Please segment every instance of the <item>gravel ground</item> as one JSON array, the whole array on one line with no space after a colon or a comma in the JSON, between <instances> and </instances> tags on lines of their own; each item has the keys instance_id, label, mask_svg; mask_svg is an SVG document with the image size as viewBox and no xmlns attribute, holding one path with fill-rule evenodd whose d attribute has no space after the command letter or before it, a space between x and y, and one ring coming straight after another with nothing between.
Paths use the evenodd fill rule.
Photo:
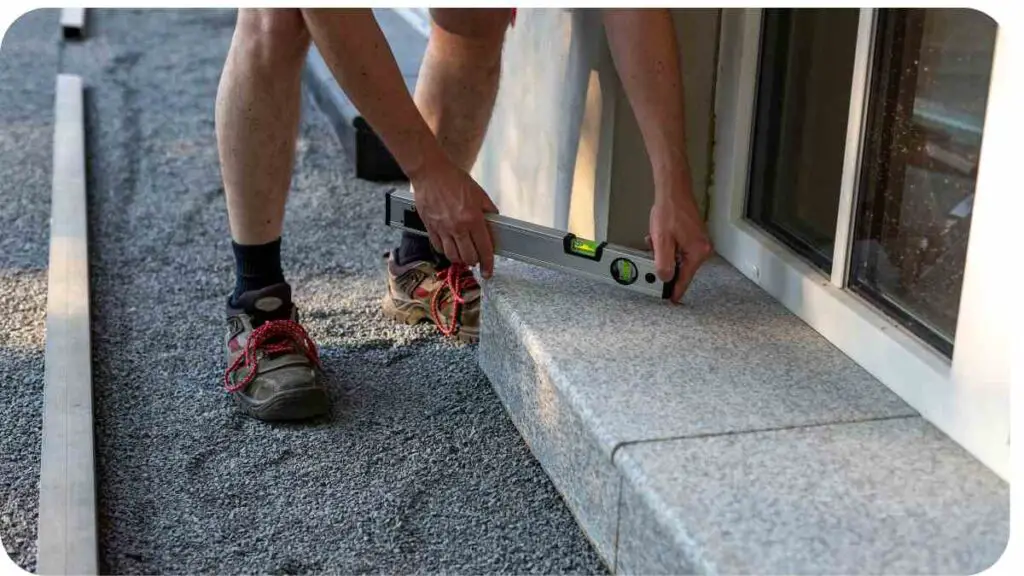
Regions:
<instances>
[{"instance_id":1,"label":"gravel ground","mask_svg":"<svg viewBox=\"0 0 1024 576\"><path fill-rule=\"evenodd\" d=\"M426 326L412 328L388 323L378 310L383 283L381 255L398 236L382 224L383 187L356 180L326 119L306 101L283 249L285 267L310 334L319 342L335 405L331 416L308 425L265 425L237 414L221 388L223 303L232 281L232 264L214 136L213 105L217 82L233 24L233 11L97 10L90 13L90 37L83 45L65 48L64 69L83 74L89 87L90 216L93 323L102 567L106 573L296 573L319 572L596 573L604 569L557 493L517 433L475 362L475 348L450 344Z\"/></svg>"},{"instance_id":2,"label":"gravel ground","mask_svg":"<svg viewBox=\"0 0 1024 576\"><path fill-rule=\"evenodd\" d=\"M43 355L45 320L53 125L53 87L58 65L59 29L56 11L36 11L22 17L6 32L0 52L0 538L6 551L19 566L34 571L36 560L36 529L42 409Z\"/></svg>"}]
</instances>

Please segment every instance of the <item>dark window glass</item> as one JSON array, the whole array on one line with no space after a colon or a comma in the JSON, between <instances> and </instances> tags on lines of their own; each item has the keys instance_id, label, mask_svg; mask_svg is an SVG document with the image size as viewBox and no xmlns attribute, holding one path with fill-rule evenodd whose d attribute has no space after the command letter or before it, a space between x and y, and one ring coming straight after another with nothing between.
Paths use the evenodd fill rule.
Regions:
<instances>
[{"instance_id":1,"label":"dark window glass","mask_svg":"<svg viewBox=\"0 0 1024 576\"><path fill-rule=\"evenodd\" d=\"M882 308L941 351L951 356L958 312L996 30L995 22L977 11L957 9L893 9L879 12L857 213L849 287Z\"/></svg>"},{"instance_id":2,"label":"dark window glass","mask_svg":"<svg viewBox=\"0 0 1024 576\"><path fill-rule=\"evenodd\" d=\"M769 9L764 12L749 193L746 211L748 218L826 272L831 270L858 26L860 12L855 9Z\"/></svg>"}]
</instances>

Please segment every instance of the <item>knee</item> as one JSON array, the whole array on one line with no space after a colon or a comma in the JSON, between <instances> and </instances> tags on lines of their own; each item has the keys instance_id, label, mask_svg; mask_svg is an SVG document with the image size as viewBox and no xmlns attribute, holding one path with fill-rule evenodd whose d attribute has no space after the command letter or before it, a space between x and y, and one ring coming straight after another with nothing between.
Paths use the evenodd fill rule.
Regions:
<instances>
[{"instance_id":1,"label":"knee","mask_svg":"<svg viewBox=\"0 0 1024 576\"><path fill-rule=\"evenodd\" d=\"M431 9L431 16L435 26L463 41L501 46L507 29L511 21L512 13L510 9L477 9Z\"/></svg>"},{"instance_id":2,"label":"knee","mask_svg":"<svg viewBox=\"0 0 1024 576\"><path fill-rule=\"evenodd\" d=\"M271 9L241 8L238 12L234 42L245 51L248 56L254 59L255 63L272 67L301 65L310 44L310 37L299 9Z\"/></svg>"},{"instance_id":3,"label":"knee","mask_svg":"<svg viewBox=\"0 0 1024 576\"><path fill-rule=\"evenodd\" d=\"M512 9L477 9L431 9L431 14L434 24L433 41L446 47L451 47L465 58L470 58L480 65L498 66L500 60L506 32L510 24L512 16Z\"/></svg>"},{"instance_id":4,"label":"knee","mask_svg":"<svg viewBox=\"0 0 1024 576\"><path fill-rule=\"evenodd\" d=\"M429 9L435 25L449 33L469 39L487 39L496 37L503 38L506 30L510 24L512 16L512 9L490 9L465 8L461 9Z\"/></svg>"}]
</instances>

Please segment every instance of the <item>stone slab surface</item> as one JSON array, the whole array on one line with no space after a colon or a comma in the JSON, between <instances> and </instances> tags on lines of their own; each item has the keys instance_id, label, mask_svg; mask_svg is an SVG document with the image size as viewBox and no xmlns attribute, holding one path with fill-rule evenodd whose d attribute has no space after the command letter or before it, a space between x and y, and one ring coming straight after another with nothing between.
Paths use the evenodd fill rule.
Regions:
<instances>
[{"instance_id":1,"label":"stone slab surface","mask_svg":"<svg viewBox=\"0 0 1024 576\"><path fill-rule=\"evenodd\" d=\"M721 259L707 263L682 307L542 268L499 258L494 278L485 283L480 363L516 425L606 562L620 573L976 573L995 562L1006 544L1008 529L1008 489L1006 484L825 340Z\"/></svg>"},{"instance_id":2,"label":"stone slab surface","mask_svg":"<svg viewBox=\"0 0 1024 576\"><path fill-rule=\"evenodd\" d=\"M931 425L917 417L629 445L618 452L616 462L624 475L617 572L631 574L723 573L796 574L974 574L988 568L1001 556L1009 537L1009 486Z\"/></svg>"},{"instance_id":3,"label":"stone slab surface","mask_svg":"<svg viewBox=\"0 0 1024 576\"><path fill-rule=\"evenodd\" d=\"M502 322L530 343L530 352L571 408L583 418L609 458L618 446L631 442L861 420L917 414L898 397L723 260L709 261L697 276L683 306L629 292L617 286L581 280L567 274L503 259L486 287L489 297L504 309L515 313L496 318L486 315L484 323Z\"/></svg>"},{"instance_id":4,"label":"stone slab surface","mask_svg":"<svg viewBox=\"0 0 1024 576\"><path fill-rule=\"evenodd\" d=\"M586 422L573 410L545 372L545 366L539 365L528 349L531 343L525 340L505 322L485 322L482 327L481 340L478 357L481 368L488 377L518 430L559 491L600 556L609 567L613 566L619 490L619 474L591 435ZM492 317L506 317L507 310L496 309L494 300L484 299L484 313Z\"/></svg>"}]
</instances>

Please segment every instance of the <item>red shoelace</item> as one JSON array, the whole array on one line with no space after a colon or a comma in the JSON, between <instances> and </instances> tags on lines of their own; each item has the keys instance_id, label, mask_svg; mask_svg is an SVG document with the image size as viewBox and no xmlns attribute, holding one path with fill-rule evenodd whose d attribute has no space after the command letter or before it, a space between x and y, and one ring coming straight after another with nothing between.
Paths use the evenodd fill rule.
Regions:
<instances>
[{"instance_id":1,"label":"red shoelace","mask_svg":"<svg viewBox=\"0 0 1024 576\"><path fill-rule=\"evenodd\" d=\"M444 281L444 285L452 296L452 311L448 324L443 323L440 311L442 300L442 288L438 288L434 293L431 299L431 315L438 329L446 336L453 336L458 331L458 320L461 307L465 302L462 293L462 289L475 285L475 280L467 267L457 264L453 264L437 272L435 277Z\"/></svg>"},{"instance_id":2,"label":"red shoelace","mask_svg":"<svg viewBox=\"0 0 1024 576\"><path fill-rule=\"evenodd\" d=\"M229 392L234 392L245 388L255 377L257 373L258 352L262 351L266 354L276 354L298 352L303 354L319 368L320 364L317 347L300 323L290 320L271 320L265 322L252 331L246 342L244 353L238 356L225 373L224 380L225 389ZM248 369L247 374L236 383L231 383L231 375L243 366Z\"/></svg>"}]
</instances>

